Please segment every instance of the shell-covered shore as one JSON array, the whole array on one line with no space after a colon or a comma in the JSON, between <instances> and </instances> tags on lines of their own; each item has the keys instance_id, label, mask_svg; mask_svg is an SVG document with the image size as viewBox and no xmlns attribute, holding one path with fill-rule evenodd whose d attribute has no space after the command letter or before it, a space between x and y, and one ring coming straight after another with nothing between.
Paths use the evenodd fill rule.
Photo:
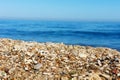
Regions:
<instances>
[{"instance_id":1,"label":"shell-covered shore","mask_svg":"<svg viewBox=\"0 0 120 80\"><path fill-rule=\"evenodd\" d=\"M108 48L96 47L96 48L88 46L70 45L66 45L62 43L47 43L29 42L2 38L1 40L0 38L0 80L120 80L120 53L119 51Z\"/></svg>"}]
</instances>

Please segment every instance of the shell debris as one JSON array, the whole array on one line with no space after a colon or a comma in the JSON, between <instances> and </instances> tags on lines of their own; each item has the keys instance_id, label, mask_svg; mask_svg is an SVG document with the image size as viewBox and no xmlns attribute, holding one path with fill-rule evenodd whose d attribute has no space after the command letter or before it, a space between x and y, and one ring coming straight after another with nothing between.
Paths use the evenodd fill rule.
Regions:
<instances>
[{"instance_id":1,"label":"shell debris","mask_svg":"<svg viewBox=\"0 0 120 80\"><path fill-rule=\"evenodd\" d=\"M0 41L0 80L120 80L120 52L116 50L108 48L104 48L100 47L96 48L88 46L70 45L66 45L62 43L53 43L49 42L45 43L32 42L28 42L24 41L1 38Z\"/></svg>"}]
</instances>

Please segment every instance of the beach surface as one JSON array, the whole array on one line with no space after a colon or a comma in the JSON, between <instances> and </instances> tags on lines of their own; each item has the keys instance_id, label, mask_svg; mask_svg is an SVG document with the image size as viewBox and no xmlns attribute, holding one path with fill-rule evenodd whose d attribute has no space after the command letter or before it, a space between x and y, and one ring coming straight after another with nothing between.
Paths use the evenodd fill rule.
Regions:
<instances>
[{"instance_id":1,"label":"beach surface","mask_svg":"<svg viewBox=\"0 0 120 80\"><path fill-rule=\"evenodd\" d=\"M15 40L3 38L1 38L0 41L0 79L5 80L120 80L120 52L114 49L114 50L109 48L97 47L84 46L76 45L66 45L62 43L52 43L48 42L48 43L28 42L19 40Z\"/></svg>"}]
</instances>

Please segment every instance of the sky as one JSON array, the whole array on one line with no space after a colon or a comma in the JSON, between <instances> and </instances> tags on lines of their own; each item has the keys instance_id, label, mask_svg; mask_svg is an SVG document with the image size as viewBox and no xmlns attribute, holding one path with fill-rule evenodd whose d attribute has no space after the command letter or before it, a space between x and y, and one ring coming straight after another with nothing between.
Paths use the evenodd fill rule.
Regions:
<instances>
[{"instance_id":1,"label":"sky","mask_svg":"<svg viewBox=\"0 0 120 80\"><path fill-rule=\"evenodd\" d=\"M0 19L34 19L51 20L72 20L89 21L120 21L120 0L0 0Z\"/></svg>"}]
</instances>

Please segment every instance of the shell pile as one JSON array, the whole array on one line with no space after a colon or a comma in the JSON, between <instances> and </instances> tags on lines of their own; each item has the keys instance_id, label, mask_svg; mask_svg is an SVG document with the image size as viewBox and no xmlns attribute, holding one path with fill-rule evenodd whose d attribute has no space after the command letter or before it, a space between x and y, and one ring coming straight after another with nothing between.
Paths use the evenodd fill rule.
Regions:
<instances>
[{"instance_id":1,"label":"shell pile","mask_svg":"<svg viewBox=\"0 0 120 80\"><path fill-rule=\"evenodd\" d=\"M120 53L119 51L108 48L104 48L100 47L95 48L87 46L71 45L66 45L62 43L45 43L29 42L17 40L7 39L0 39L0 80L120 80Z\"/></svg>"}]
</instances>

